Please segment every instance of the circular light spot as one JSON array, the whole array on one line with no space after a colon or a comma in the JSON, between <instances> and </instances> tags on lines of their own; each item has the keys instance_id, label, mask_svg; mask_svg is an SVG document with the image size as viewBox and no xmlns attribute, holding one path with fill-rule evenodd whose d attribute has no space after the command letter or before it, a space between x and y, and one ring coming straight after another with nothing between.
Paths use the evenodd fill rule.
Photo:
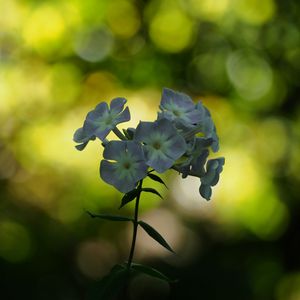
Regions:
<instances>
[{"instance_id":1,"label":"circular light spot","mask_svg":"<svg viewBox=\"0 0 300 300\"><path fill-rule=\"evenodd\" d=\"M235 2L234 0L233 8L238 17L239 17L244 21L251 24L259 25L264 23L271 19L275 13L276 8L275 4L273 0L263 0L265 1L257 0L236 0Z\"/></svg>"},{"instance_id":2,"label":"circular light spot","mask_svg":"<svg viewBox=\"0 0 300 300\"><path fill-rule=\"evenodd\" d=\"M202 54L194 58L190 64L188 68L188 75L190 84L194 90L202 92L204 88L204 90L213 91L215 90L219 92L228 91L230 84L226 72L226 68L225 63L227 56L229 52L229 48L225 46L226 47L218 47L218 50L210 51L208 53Z\"/></svg>"},{"instance_id":3,"label":"circular light spot","mask_svg":"<svg viewBox=\"0 0 300 300\"><path fill-rule=\"evenodd\" d=\"M53 48L57 48L60 44L62 38L65 32L65 26L66 28L65 20L62 14L56 8L49 5L42 5L34 10L31 14L26 20L23 27L23 37L27 45L37 50L42 53L48 54Z\"/></svg>"},{"instance_id":4,"label":"circular light spot","mask_svg":"<svg viewBox=\"0 0 300 300\"><path fill-rule=\"evenodd\" d=\"M196 177L189 176L183 180L183 179L177 176L172 183L171 194L177 207L181 214L187 215L191 219L212 219L215 213L214 210L214 198L210 202L206 201L200 196L199 191L200 183L200 179ZM214 192L212 196L214 197Z\"/></svg>"},{"instance_id":5,"label":"circular light spot","mask_svg":"<svg viewBox=\"0 0 300 300\"><path fill-rule=\"evenodd\" d=\"M150 26L150 36L156 46L165 51L175 53L180 52L186 48L191 45L194 35L194 23L191 19L178 9L162 10L155 15L151 21Z\"/></svg>"},{"instance_id":6,"label":"circular light spot","mask_svg":"<svg viewBox=\"0 0 300 300\"><path fill-rule=\"evenodd\" d=\"M239 50L228 56L227 62L227 73L231 82L232 82L235 87L237 91L244 99L249 100L257 100L268 93L271 87L273 78L273 74L271 69L268 63L264 59L253 53L248 51Z\"/></svg>"},{"instance_id":7,"label":"circular light spot","mask_svg":"<svg viewBox=\"0 0 300 300\"><path fill-rule=\"evenodd\" d=\"M107 21L110 28L114 34L123 38L129 38L133 36L138 30L140 26L140 20L137 9L131 2L122 0L113 1L109 2L107 10Z\"/></svg>"},{"instance_id":8,"label":"circular light spot","mask_svg":"<svg viewBox=\"0 0 300 300\"><path fill-rule=\"evenodd\" d=\"M230 3L230 0L181 0L182 5L193 15L202 19L205 19L213 21L218 19L222 17L227 11Z\"/></svg>"},{"instance_id":9,"label":"circular light spot","mask_svg":"<svg viewBox=\"0 0 300 300\"><path fill-rule=\"evenodd\" d=\"M79 268L83 274L88 277L96 279L102 276L107 272L108 272L111 267L116 259L116 250L113 245L106 241L95 240L91 240L85 242L80 245L78 250L77 257L77 261Z\"/></svg>"},{"instance_id":10,"label":"circular light spot","mask_svg":"<svg viewBox=\"0 0 300 300\"><path fill-rule=\"evenodd\" d=\"M74 45L75 51L81 58L87 61L92 62L97 62L103 60L111 52L113 44L113 38L110 32L104 28L94 30L81 33L77 38Z\"/></svg>"},{"instance_id":11,"label":"circular light spot","mask_svg":"<svg viewBox=\"0 0 300 300\"><path fill-rule=\"evenodd\" d=\"M182 225L179 221L176 216L169 211L165 209L157 209L143 215L142 220L146 222L154 228L164 237L165 237L169 245L176 251L181 248L184 243L185 239L185 233L184 229ZM137 249L136 256L141 258L146 256L150 256L154 257L158 256L162 256L169 257L170 252L154 240L143 230L139 228L138 234L138 238L136 243Z\"/></svg>"}]
</instances>

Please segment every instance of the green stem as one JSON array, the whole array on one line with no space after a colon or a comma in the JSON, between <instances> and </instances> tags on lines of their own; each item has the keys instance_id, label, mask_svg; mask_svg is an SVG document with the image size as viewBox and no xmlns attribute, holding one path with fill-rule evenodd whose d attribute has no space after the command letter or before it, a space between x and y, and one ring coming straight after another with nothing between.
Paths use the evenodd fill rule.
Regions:
<instances>
[{"instance_id":1,"label":"green stem","mask_svg":"<svg viewBox=\"0 0 300 300\"><path fill-rule=\"evenodd\" d=\"M122 140L127 140L127 139L123 133L116 127L113 129L113 131L116 135L118 137Z\"/></svg>"},{"instance_id":2,"label":"green stem","mask_svg":"<svg viewBox=\"0 0 300 300\"><path fill-rule=\"evenodd\" d=\"M133 227L133 234L131 247L127 265L127 268L130 269L132 261L134 254L135 247L136 241L137 232L138 226L138 213L140 196L142 191L142 185L143 181L142 179L139 183L138 188L138 193L136 199L134 216Z\"/></svg>"}]
</instances>

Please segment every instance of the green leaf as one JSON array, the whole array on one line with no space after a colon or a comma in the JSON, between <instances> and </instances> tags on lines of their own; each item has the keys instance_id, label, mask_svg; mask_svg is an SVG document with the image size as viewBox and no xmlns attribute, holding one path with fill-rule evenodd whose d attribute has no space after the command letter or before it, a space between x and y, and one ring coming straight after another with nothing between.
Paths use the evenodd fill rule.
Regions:
<instances>
[{"instance_id":1,"label":"green leaf","mask_svg":"<svg viewBox=\"0 0 300 300\"><path fill-rule=\"evenodd\" d=\"M121 201L121 205L120 205L119 209L126 205L126 204L130 202L136 198L139 192L139 190L137 189L135 189L129 192L124 195Z\"/></svg>"},{"instance_id":2,"label":"green leaf","mask_svg":"<svg viewBox=\"0 0 300 300\"><path fill-rule=\"evenodd\" d=\"M147 192L152 193L158 195L162 200L163 198L159 192L152 188L142 188L143 193L144 192Z\"/></svg>"},{"instance_id":3,"label":"green leaf","mask_svg":"<svg viewBox=\"0 0 300 300\"><path fill-rule=\"evenodd\" d=\"M110 273L99 281L93 284L88 291L86 300L110 300L117 299L117 295L118 297L126 285L127 281L129 278L129 273L127 269L123 266L119 265L115 265L111 270Z\"/></svg>"},{"instance_id":4,"label":"green leaf","mask_svg":"<svg viewBox=\"0 0 300 300\"><path fill-rule=\"evenodd\" d=\"M154 174L150 173L148 173L148 177L155 181L160 183L162 184L167 188L168 188L166 184L164 182L160 177Z\"/></svg>"},{"instance_id":5,"label":"green leaf","mask_svg":"<svg viewBox=\"0 0 300 300\"><path fill-rule=\"evenodd\" d=\"M139 221L138 223L148 234L151 237L168 250L174 253L175 253L173 250L166 241L153 227L146 223L142 221Z\"/></svg>"},{"instance_id":6,"label":"green leaf","mask_svg":"<svg viewBox=\"0 0 300 300\"><path fill-rule=\"evenodd\" d=\"M112 221L134 221L133 218L128 217L124 216L113 215L107 214L92 214L92 213L87 211L88 214L93 218L99 218Z\"/></svg>"},{"instance_id":7,"label":"green leaf","mask_svg":"<svg viewBox=\"0 0 300 300\"><path fill-rule=\"evenodd\" d=\"M137 271L148 275L165 281L170 282L175 282L175 280L172 280L159 271L155 269L148 266L142 265L143 264L132 263L131 266L132 269Z\"/></svg>"}]
</instances>

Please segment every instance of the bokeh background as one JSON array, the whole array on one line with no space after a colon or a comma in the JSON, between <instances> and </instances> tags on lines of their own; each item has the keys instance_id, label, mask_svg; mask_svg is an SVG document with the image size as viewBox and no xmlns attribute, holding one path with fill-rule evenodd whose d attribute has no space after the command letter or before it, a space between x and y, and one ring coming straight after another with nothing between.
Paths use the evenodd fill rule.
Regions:
<instances>
[{"instance_id":1,"label":"bokeh background","mask_svg":"<svg viewBox=\"0 0 300 300\"><path fill-rule=\"evenodd\" d=\"M140 231L135 260L154 266L180 281L172 287L170 299L253 299L300 300L300 203L299 199L300 169L300 111L299 106L300 84L300 3L295 0L152 0L148 1L118 0L59 0L55 1L21 0L0 0L0 275L1 299L82 299L89 284L95 279L104 276L114 264L125 260L128 254L132 227L89 218L85 211L132 215L132 205L117 211L122 195L99 179L99 166L102 150L99 141L91 142L83 152L76 151L72 138L74 130L82 126L86 113L101 101L110 101L113 97L122 96L128 99L132 120L123 126L136 126L139 120L150 121L156 118L162 87L168 87L188 93L195 101L200 99L211 110L220 138L221 150L217 155L227 157L219 185L213 189L213 199L208 203L199 196L199 180L192 178L182 179L173 171L163 175L170 190L154 185L164 196L163 202L153 195L142 196L141 217L161 232L176 251L177 255L170 254Z\"/></svg>"}]
</instances>

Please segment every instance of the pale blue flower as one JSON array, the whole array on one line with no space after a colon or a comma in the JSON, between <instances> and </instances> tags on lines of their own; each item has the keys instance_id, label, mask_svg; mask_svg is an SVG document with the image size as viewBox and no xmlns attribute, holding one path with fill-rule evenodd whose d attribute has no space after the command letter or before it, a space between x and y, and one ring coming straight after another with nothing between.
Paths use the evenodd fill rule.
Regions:
<instances>
[{"instance_id":1,"label":"pale blue flower","mask_svg":"<svg viewBox=\"0 0 300 300\"><path fill-rule=\"evenodd\" d=\"M184 138L178 134L176 129L173 125L172 122L166 119L161 119L154 122L140 122L136 129L134 136L134 139L144 144L144 150L147 164L158 172L162 173L172 167L176 160L182 156L185 152L187 148Z\"/></svg>"},{"instance_id":2,"label":"pale blue flower","mask_svg":"<svg viewBox=\"0 0 300 300\"><path fill-rule=\"evenodd\" d=\"M187 143L188 147L186 152L184 155L185 159L182 163L177 164L175 169L181 173L183 178L187 177L189 175L199 177L203 176L206 173L204 168L209 152L208 147L212 144L212 139L208 138L198 137L194 137L193 140Z\"/></svg>"},{"instance_id":3,"label":"pale blue flower","mask_svg":"<svg viewBox=\"0 0 300 300\"><path fill-rule=\"evenodd\" d=\"M215 125L211 117L211 115L208 109L199 101L196 105L196 109L200 111L202 115L202 121L197 124L201 129L201 130L207 138L211 138L212 140L211 149L212 147L213 152L217 152L219 149L219 139L217 134Z\"/></svg>"},{"instance_id":4,"label":"pale blue flower","mask_svg":"<svg viewBox=\"0 0 300 300\"><path fill-rule=\"evenodd\" d=\"M217 152L219 148L219 142L214 123L208 110L200 101L195 105L191 98L187 95L182 93L176 92L170 89L164 88L162 93L162 97L160 105L162 112L158 113L158 119L162 119L165 118L171 120L179 131L187 141L191 140L196 134L201 133L207 138L211 138L212 142L211 147L214 152Z\"/></svg>"},{"instance_id":5,"label":"pale blue flower","mask_svg":"<svg viewBox=\"0 0 300 300\"><path fill-rule=\"evenodd\" d=\"M77 146L77 149L81 150L85 147L89 140L93 140L97 136L102 142L110 132L110 131L115 129L117 124L131 120L130 119L130 113L128 107L123 110L127 99L121 98L116 98L111 101L109 108L106 102L102 102L96 106L96 108L88 113L85 120L82 128L80 128L75 132L73 140L76 142L82 144Z\"/></svg>"},{"instance_id":6,"label":"pale blue flower","mask_svg":"<svg viewBox=\"0 0 300 300\"><path fill-rule=\"evenodd\" d=\"M225 157L220 157L222 158L212 159L207 162L205 174L201 177L200 176L201 185L199 189L200 194L206 199L209 200L211 196L211 187L216 185L218 183L220 174L221 173L223 169L223 165L225 164Z\"/></svg>"},{"instance_id":7,"label":"pale blue flower","mask_svg":"<svg viewBox=\"0 0 300 300\"><path fill-rule=\"evenodd\" d=\"M94 140L97 138L93 135L87 135L86 131L85 133L84 131L82 127L78 129L77 129L74 134L73 140L78 143L81 143L75 146L77 150L81 151L86 147L90 140Z\"/></svg>"},{"instance_id":8,"label":"pale blue flower","mask_svg":"<svg viewBox=\"0 0 300 300\"><path fill-rule=\"evenodd\" d=\"M163 111L157 115L159 119L165 118L174 121L182 121L189 125L198 123L201 117L201 112L195 109L195 105L191 98L187 95L182 93L176 92L168 88L164 88L162 94L161 102L159 107Z\"/></svg>"},{"instance_id":9,"label":"pale blue flower","mask_svg":"<svg viewBox=\"0 0 300 300\"><path fill-rule=\"evenodd\" d=\"M126 193L134 189L138 181L146 177L147 173L148 166L145 162L145 158L141 144L135 141L109 141L105 146L103 154L104 160L101 161L100 168L100 175L103 180L108 183L112 185L120 191Z\"/></svg>"}]
</instances>

